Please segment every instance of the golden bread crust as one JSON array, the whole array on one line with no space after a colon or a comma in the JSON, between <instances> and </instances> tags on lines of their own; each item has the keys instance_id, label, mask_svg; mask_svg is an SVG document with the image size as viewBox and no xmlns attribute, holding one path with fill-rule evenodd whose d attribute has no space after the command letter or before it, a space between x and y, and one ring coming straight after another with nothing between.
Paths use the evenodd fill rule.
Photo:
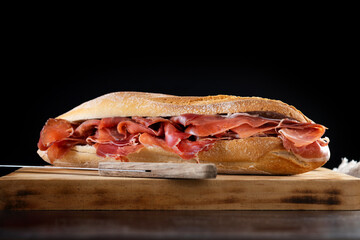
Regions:
<instances>
[{"instance_id":1,"label":"golden bread crust","mask_svg":"<svg viewBox=\"0 0 360 240\"><path fill-rule=\"evenodd\" d=\"M86 102L63 114L57 117L63 119L70 121L74 121L109 117L120 116L126 117L129 116L175 116L188 113L205 114L221 114L258 111L266 111L275 112L297 120L301 122L308 122L312 121L294 107L280 101L257 97L241 97L226 95L221 95L200 97L178 96L164 94L137 92L116 92L107 94Z\"/></svg>"}]
</instances>

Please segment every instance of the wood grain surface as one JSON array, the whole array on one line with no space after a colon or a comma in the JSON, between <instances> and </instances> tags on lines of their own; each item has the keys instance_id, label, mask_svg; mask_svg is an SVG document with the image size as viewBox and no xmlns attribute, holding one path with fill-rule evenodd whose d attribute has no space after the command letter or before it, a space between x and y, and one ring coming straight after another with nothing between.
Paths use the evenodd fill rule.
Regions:
<instances>
[{"instance_id":1,"label":"wood grain surface","mask_svg":"<svg viewBox=\"0 0 360 240\"><path fill-rule=\"evenodd\" d=\"M163 178L190 179L201 179L216 178L217 172L216 166L213 164L194 164L172 163L154 163L132 162L99 162L99 171L100 175L105 176L130 177ZM121 171L124 170L147 171L145 172L139 172Z\"/></svg>"},{"instance_id":2,"label":"wood grain surface","mask_svg":"<svg viewBox=\"0 0 360 240\"><path fill-rule=\"evenodd\" d=\"M218 175L216 179L193 180L183 179L161 179L139 178L109 177L98 176L97 172L76 170L60 170L20 169L6 176L0 178L0 209L11 209L34 210L44 209L49 210L115 210L249 210L360 210L360 179L321 168L307 173L291 176L265 176L243 175Z\"/></svg>"}]
</instances>

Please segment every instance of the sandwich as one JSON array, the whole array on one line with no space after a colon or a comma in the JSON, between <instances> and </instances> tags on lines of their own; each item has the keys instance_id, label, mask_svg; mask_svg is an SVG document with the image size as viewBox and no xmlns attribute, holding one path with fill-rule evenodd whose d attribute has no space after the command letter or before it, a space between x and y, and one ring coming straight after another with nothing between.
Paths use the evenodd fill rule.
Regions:
<instances>
[{"instance_id":1,"label":"sandwich","mask_svg":"<svg viewBox=\"0 0 360 240\"><path fill-rule=\"evenodd\" d=\"M179 96L163 94L139 92L113 92L86 102L55 118L48 119L41 131L38 143L38 155L47 162L56 166L95 167L102 161L191 163L214 163L219 173L230 174L251 174L284 175L300 174L321 167L330 159L329 139L324 136L326 127L315 123L294 107L281 101L257 97L242 97L223 95L201 97Z\"/></svg>"}]
</instances>

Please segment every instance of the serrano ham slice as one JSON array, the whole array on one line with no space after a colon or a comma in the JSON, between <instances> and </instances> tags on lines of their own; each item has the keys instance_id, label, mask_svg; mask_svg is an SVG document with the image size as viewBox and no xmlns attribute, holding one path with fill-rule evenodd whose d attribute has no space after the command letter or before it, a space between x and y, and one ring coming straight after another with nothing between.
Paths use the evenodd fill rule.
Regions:
<instances>
[{"instance_id":1,"label":"serrano ham slice","mask_svg":"<svg viewBox=\"0 0 360 240\"><path fill-rule=\"evenodd\" d=\"M239 136L239 138L244 138L252 136L258 133L267 131L275 128L280 124L280 120L269 119L256 116L252 116L248 114L244 113L237 113L239 114L234 114L228 117L219 115L203 115L187 114L177 117L170 118L173 121L182 124L187 127L186 132L196 136L211 136L220 134L225 132L229 130L236 132Z\"/></svg>"},{"instance_id":2,"label":"serrano ham slice","mask_svg":"<svg viewBox=\"0 0 360 240\"><path fill-rule=\"evenodd\" d=\"M310 161L315 159L319 159L329 157L328 144L330 142L323 140L325 139L319 139L309 144L298 147L294 145L296 144L282 135L279 137L282 139L285 150L286 149L293 152L295 155L299 156L304 159Z\"/></svg>"},{"instance_id":3,"label":"serrano ham slice","mask_svg":"<svg viewBox=\"0 0 360 240\"><path fill-rule=\"evenodd\" d=\"M157 146L177 154L184 159L194 159L199 152L209 150L217 140L243 138L247 138L255 136L277 136L282 139L284 148L304 158L317 158L327 154L323 150L328 144L320 139L324 133L326 128L322 125L311 123L302 123L289 119L272 119L244 113L238 113L229 116L213 115L185 114L168 119L157 117L134 117L130 118L120 117L87 120L81 123L74 123L60 119L49 119L41 132L38 145L40 150L47 150L49 159L53 161L63 156L69 149L78 144L87 144L94 145L99 156L125 160L127 155L137 151L144 146Z\"/></svg>"},{"instance_id":4,"label":"serrano ham slice","mask_svg":"<svg viewBox=\"0 0 360 240\"><path fill-rule=\"evenodd\" d=\"M47 150L48 156L52 163L55 159L61 158L69 149L78 144L86 144L85 140L79 136L75 137L72 137L74 133L74 125L69 122L65 120L59 119L49 119L46 123L41 132L38 144L38 148L41 150ZM80 134L80 131L77 133Z\"/></svg>"},{"instance_id":5,"label":"serrano ham slice","mask_svg":"<svg viewBox=\"0 0 360 240\"><path fill-rule=\"evenodd\" d=\"M56 159L58 159L65 155L73 146L78 145L82 145L86 144L85 140L81 139L79 139L65 138L65 139L52 143L50 147L47 149L47 153L49 158L52 164Z\"/></svg>"},{"instance_id":6,"label":"serrano ham slice","mask_svg":"<svg viewBox=\"0 0 360 240\"><path fill-rule=\"evenodd\" d=\"M287 128L282 128L279 132L283 137L287 139L293 143L295 147L302 147L310 144L321 138L325 132L325 127L321 125L317 124L304 124L303 128L297 129L299 128L291 128L291 125Z\"/></svg>"},{"instance_id":7,"label":"serrano ham slice","mask_svg":"<svg viewBox=\"0 0 360 240\"><path fill-rule=\"evenodd\" d=\"M138 140L139 135L131 135L126 139L119 141L111 143L102 143L104 144L96 143L95 146L97 155L104 157L109 157L113 158L117 160L127 161L127 160L126 156L129 154L137 151L143 147L144 146L140 144Z\"/></svg>"},{"instance_id":8,"label":"serrano ham slice","mask_svg":"<svg viewBox=\"0 0 360 240\"><path fill-rule=\"evenodd\" d=\"M69 137L73 134L74 130L74 129L71 123L65 120L59 119L49 119L45 124L45 125L40 133L40 138L38 144L38 148L41 150L45 150L49 147L54 143L63 139Z\"/></svg>"},{"instance_id":9,"label":"serrano ham slice","mask_svg":"<svg viewBox=\"0 0 360 240\"><path fill-rule=\"evenodd\" d=\"M82 123L75 129L74 136L79 136L79 137L83 136L87 136L92 135L92 133L94 130L94 128L97 128L101 121L99 120L87 120Z\"/></svg>"},{"instance_id":10,"label":"serrano ham slice","mask_svg":"<svg viewBox=\"0 0 360 240\"><path fill-rule=\"evenodd\" d=\"M203 140L194 141L186 140L179 142L178 146L177 147L178 152L175 151L178 155L184 159L191 159L196 157L199 152L208 150L212 148L216 140L214 139L201 139Z\"/></svg>"}]
</instances>

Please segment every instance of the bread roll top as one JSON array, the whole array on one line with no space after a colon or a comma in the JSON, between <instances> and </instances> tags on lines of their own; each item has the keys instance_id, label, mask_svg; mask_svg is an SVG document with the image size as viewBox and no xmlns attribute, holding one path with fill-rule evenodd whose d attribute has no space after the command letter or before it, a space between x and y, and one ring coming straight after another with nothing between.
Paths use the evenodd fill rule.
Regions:
<instances>
[{"instance_id":1,"label":"bread roll top","mask_svg":"<svg viewBox=\"0 0 360 240\"><path fill-rule=\"evenodd\" d=\"M70 121L79 121L89 119L96 119L119 116L120 117L136 116L151 117L159 117L176 116L187 113L204 114L223 114L245 112L274 112L302 122L310 122L312 121L294 107L278 100L256 97L240 97L228 95L221 95L200 97L186 96L178 96L163 94L139 92L115 92L107 94L86 102L57 117L63 119Z\"/></svg>"}]
</instances>

